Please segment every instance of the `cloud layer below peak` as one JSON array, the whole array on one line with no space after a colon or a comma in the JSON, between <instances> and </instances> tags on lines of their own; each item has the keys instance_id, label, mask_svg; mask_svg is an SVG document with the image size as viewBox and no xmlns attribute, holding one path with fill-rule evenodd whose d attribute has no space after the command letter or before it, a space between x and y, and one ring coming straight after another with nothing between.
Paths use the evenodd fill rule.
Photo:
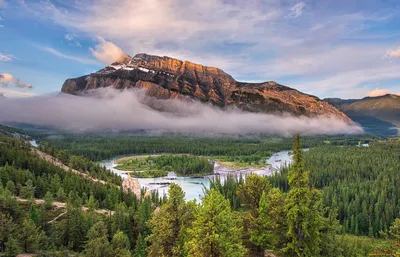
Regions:
<instances>
[{"instance_id":1,"label":"cloud layer below peak","mask_svg":"<svg viewBox=\"0 0 400 257\"><path fill-rule=\"evenodd\" d=\"M117 130L139 130L201 134L236 134L259 133L288 136L298 133L307 135L322 134L349 134L362 133L362 129L357 126L351 126L340 120L330 117L318 117L314 118L285 116L279 116L257 113L248 113L233 109L225 111L212 106L197 102L176 100L160 100L146 96L143 91L133 90L118 91L110 89L94 90L89 97L85 97L68 95L44 96L21 99L0 99L0 122L25 123L59 128L78 132L82 131ZM167 110L163 112L157 111L149 107L149 104Z\"/></svg>"}]
</instances>

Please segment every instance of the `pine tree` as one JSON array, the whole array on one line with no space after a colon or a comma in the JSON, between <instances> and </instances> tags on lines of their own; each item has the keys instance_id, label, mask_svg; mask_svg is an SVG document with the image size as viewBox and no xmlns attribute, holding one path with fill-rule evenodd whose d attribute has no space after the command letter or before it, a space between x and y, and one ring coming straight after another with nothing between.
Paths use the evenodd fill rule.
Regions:
<instances>
[{"instance_id":1,"label":"pine tree","mask_svg":"<svg viewBox=\"0 0 400 257\"><path fill-rule=\"evenodd\" d=\"M109 257L113 256L112 250L110 246L110 244L107 238L107 233L106 226L102 221L95 223L89 230L87 234L87 242L85 246L84 255L88 257Z\"/></svg>"},{"instance_id":2,"label":"pine tree","mask_svg":"<svg viewBox=\"0 0 400 257\"><path fill-rule=\"evenodd\" d=\"M0 252L4 250L3 248L5 243L7 241L11 234L14 229L15 225L13 224L13 220L11 216L5 213L0 213Z\"/></svg>"},{"instance_id":3,"label":"pine tree","mask_svg":"<svg viewBox=\"0 0 400 257\"><path fill-rule=\"evenodd\" d=\"M154 214L149 222L152 233L147 239L150 244L148 256L182 256L183 250L183 245L180 239L183 232L185 222L183 219L185 214L184 210L185 202L184 197L185 195L181 187L174 183L172 183L168 191L169 197L167 201L156 214Z\"/></svg>"},{"instance_id":4,"label":"pine tree","mask_svg":"<svg viewBox=\"0 0 400 257\"><path fill-rule=\"evenodd\" d=\"M46 241L46 237L43 231L42 231L36 226L32 220L28 219L22 223L22 227L18 230L20 231L18 234L19 244L24 252L27 253L35 253L40 249L41 249L43 245Z\"/></svg>"},{"instance_id":5,"label":"pine tree","mask_svg":"<svg viewBox=\"0 0 400 257\"><path fill-rule=\"evenodd\" d=\"M118 257L130 257L131 255L130 248L130 244L129 239L125 233L121 231L117 231L117 232L113 237L111 243L111 247L113 252L113 256Z\"/></svg>"},{"instance_id":6,"label":"pine tree","mask_svg":"<svg viewBox=\"0 0 400 257\"><path fill-rule=\"evenodd\" d=\"M245 249L242 244L241 237L242 230L241 226L232 213L229 201L222 196L217 190L213 189L204 198L201 207L195 216L195 220L192 225L192 227L189 231L190 240L186 243L186 247L190 256L232 257L240 257L245 255Z\"/></svg>"},{"instance_id":7,"label":"pine tree","mask_svg":"<svg viewBox=\"0 0 400 257\"><path fill-rule=\"evenodd\" d=\"M285 208L285 198L282 192L276 188L272 188L267 195L264 193L261 198L258 210L258 216L254 220L250 228L250 241L262 252L255 253L261 256L265 250L276 250L278 251L282 248L286 241L287 223Z\"/></svg>"},{"instance_id":8,"label":"pine tree","mask_svg":"<svg viewBox=\"0 0 400 257\"><path fill-rule=\"evenodd\" d=\"M237 193L239 196L243 205L253 212L257 213L259 206L260 200L263 193L268 194L271 187L270 183L267 177L263 176L259 176L255 174L250 174L246 176L245 183L238 186Z\"/></svg>"},{"instance_id":9,"label":"pine tree","mask_svg":"<svg viewBox=\"0 0 400 257\"><path fill-rule=\"evenodd\" d=\"M138 239L137 237L136 245L134 251L134 257L146 257L147 255L147 244L144 237L143 238L142 234L139 234Z\"/></svg>"},{"instance_id":10,"label":"pine tree","mask_svg":"<svg viewBox=\"0 0 400 257\"><path fill-rule=\"evenodd\" d=\"M259 255L263 255L263 252L267 249L271 249L277 243L276 238L272 229L273 225L269 215L269 210L266 195L264 191L261 197L258 209L258 217L253 220L252 225L249 232L250 234L250 242L251 242L260 249L257 254Z\"/></svg>"},{"instance_id":11,"label":"pine tree","mask_svg":"<svg viewBox=\"0 0 400 257\"><path fill-rule=\"evenodd\" d=\"M8 257L14 257L18 254L21 253L21 248L18 243L18 241L14 236L10 236L8 240L5 244L5 256Z\"/></svg>"},{"instance_id":12,"label":"pine tree","mask_svg":"<svg viewBox=\"0 0 400 257\"><path fill-rule=\"evenodd\" d=\"M75 251L80 251L83 249L83 245L85 240L85 234L87 231L87 226L85 218L80 208L81 207L74 207L69 204L67 206L67 221L66 228L67 226L68 246L69 248Z\"/></svg>"},{"instance_id":13,"label":"pine tree","mask_svg":"<svg viewBox=\"0 0 400 257\"><path fill-rule=\"evenodd\" d=\"M40 224L39 223L38 214L35 207L33 203L32 203L30 207L29 213L29 217L35 224L36 225Z\"/></svg>"},{"instance_id":14,"label":"pine tree","mask_svg":"<svg viewBox=\"0 0 400 257\"><path fill-rule=\"evenodd\" d=\"M96 200L92 194L91 194L89 198L88 203L87 205L90 212L92 212L97 209L98 209L98 205L99 205L97 200Z\"/></svg>"},{"instance_id":15,"label":"pine tree","mask_svg":"<svg viewBox=\"0 0 400 257\"><path fill-rule=\"evenodd\" d=\"M309 173L304 169L303 153L300 142L300 137L298 134L295 138L293 146L293 163L291 166L288 176L288 181L290 188L286 202L286 207L288 227L288 231L286 235L288 242L283 251L289 256L297 256L301 257L316 256L320 253L320 230L322 226L322 215L320 212L318 207L313 205L321 204L317 198L311 199L314 195L309 188Z\"/></svg>"},{"instance_id":16,"label":"pine tree","mask_svg":"<svg viewBox=\"0 0 400 257\"><path fill-rule=\"evenodd\" d=\"M44 205L46 210L50 210L52 208L52 204L54 200L53 197L53 195L48 191L47 191L44 197Z\"/></svg>"}]
</instances>

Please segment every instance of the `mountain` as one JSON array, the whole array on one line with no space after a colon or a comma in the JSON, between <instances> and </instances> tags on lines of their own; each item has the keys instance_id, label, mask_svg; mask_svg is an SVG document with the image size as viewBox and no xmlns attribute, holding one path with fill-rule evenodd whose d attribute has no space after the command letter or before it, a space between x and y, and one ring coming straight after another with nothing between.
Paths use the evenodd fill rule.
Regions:
<instances>
[{"instance_id":1,"label":"mountain","mask_svg":"<svg viewBox=\"0 0 400 257\"><path fill-rule=\"evenodd\" d=\"M367 131L375 134L390 135L394 135L398 134L398 130L394 128L396 127L400 130L400 96L391 94L375 97L366 97L362 99L353 99L345 100L337 98L328 98L324 100L345 113L353 120L361 124Z\"/></svg>"},{"instance_id":2,"label":"mountain","mask_svg":"<svg viewBox=\"0 0 400 257\"><path fill-rule=\"evenodd\" d=\"M204 102L208 102L221 107L234 106L246 111L279 114L287 113L297 116L303 115L310 117L321 115L327 115L334 116L351 123L351 121L345 114L326 102L322 101L317 97L305 94L272 81L261 83L254 83L238 82L231 76L220 69L201 65L168 57L162 57L144 54L138 54L133 57L126 58L123 62L114 63L94 73L77 78L67 79L62 88L62 92L77 95L89 90L106 87L112 87L116 89L135 88L147 88L147 94L162 99L169 99L173 98L184 99L188 98Z\"/></svg>"}]
</instances>

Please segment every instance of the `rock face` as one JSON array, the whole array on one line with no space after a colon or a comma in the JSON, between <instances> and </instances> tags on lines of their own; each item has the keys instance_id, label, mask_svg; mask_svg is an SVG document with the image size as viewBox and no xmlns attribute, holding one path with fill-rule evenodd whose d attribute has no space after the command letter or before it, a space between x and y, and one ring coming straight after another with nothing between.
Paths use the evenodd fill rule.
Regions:
<instances>
[{"instance_id":1,"label":"rock face","mask_svg":"<svg viewBox=\"0 0 400 257\"><path fill-rule=\"evenodd\" d=\"M370 133L388 136L393 136L398 135L399 132L394 127L400 128L400 96L391 94L387 94L387 95L375 97L366 97L362 99L355 99L345 100L337 98L328 98L323 100L335 106L340 110L347 114L350 118L359 123Z\"/></svg>"},{"instance_id":2,"label":"rock face","mask_svg":"<svg viewBox=\"0 0 400 257\"><path fill-rule=\"evenodd\" d=\"M123 180L122 186L124 192L131 192L135 194L138 200L139 199L141 198L141 187L139 182L138 179L133 178L129 176L127 176L127 178Z\"/></svg>"},{"instance_id":3,"label":"rock face","mask_svg":"<svg viewBox=\"0 0 400 257\"><path fill-rule=\"evenodd\" d=\"M130 57L120 63L115 63L95 73L72 79L67 79L62 88L62 92L72 94L79 94L88 90L106 87L112 87L116 89L135 88L147 88L147 94L161 99L167 99L176 98L185 99L186 97L203 102L208 102L220 107L235 106L246 111L279 114L287 113L297 116L303 115L310 117L321 115L335 116L350 123L351 121L347 116L328 103L322 101L316 97L302 93L294 89L284 86L272 81L261 83L251 83L239 82L220 69L201 65L168 57L162 57L143 54L138 54L132 58Z\"/></svg>"}]
</instances>

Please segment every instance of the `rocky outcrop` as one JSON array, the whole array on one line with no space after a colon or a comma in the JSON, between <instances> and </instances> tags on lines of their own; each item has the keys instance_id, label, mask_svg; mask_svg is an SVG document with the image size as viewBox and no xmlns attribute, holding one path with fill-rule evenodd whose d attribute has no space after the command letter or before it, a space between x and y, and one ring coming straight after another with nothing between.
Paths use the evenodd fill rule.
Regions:
<instances>
[{"instance_id":1,"label":"rocky outcrop","mask_svg":"<svg viewBox=\"0 0 400 257\"><path fill-rule=\"evenodd\" d=\"M79 94L88 90L106 87L112 87L116 89L135 88L146 88L148 95L163 99L179 98L183 99L187 97L203 102L208 102L223 108L230 106L235 106L246 111L279 114L287 113L298 116L302 115L310 117L321 115L330 115L351 122L347 116L328 103L322 101L316 97L302 93L296 90L271 81L263 83L251 83L239 82L220 69L201 65L168 57L162 57L143 54L139 54L132 58L128 57L124 62L113 64L97 72L82 77L66 80L62 88L62 92L72 94Z\"/></svg>"},{"instance_id":2,"label":"rocky outcrop","mask_svg":"<svg viewBox=\"0 0 400 257\"><path fill-rule=\"evenodd\" d=\"M141 187L139 182L138 179L133 178L129 176L127 176L127 178L123 180L122 184L123 190L126 193L131 192L135 194L138 200L139 199L141 198Z\"/></svg>"}]
</instances>

